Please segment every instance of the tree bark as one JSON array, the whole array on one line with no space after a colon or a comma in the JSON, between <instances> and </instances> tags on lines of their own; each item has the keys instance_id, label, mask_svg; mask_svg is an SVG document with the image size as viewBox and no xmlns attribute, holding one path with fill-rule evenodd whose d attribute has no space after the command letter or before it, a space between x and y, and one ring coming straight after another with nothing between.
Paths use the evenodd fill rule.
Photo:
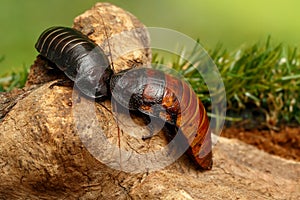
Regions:
<instances>
[{"instance_id":1,"label":"tree bark","mask_svg":"<svg viewBox=\"0 0 300 200\"><path fill-rule=\"evenodd\" d=\"M33 65L25 88L20 92L1 94L0 149L0 199L254 199L300 199L300 163L279 158L260 151L253 147L233 139L219 138L219 142L213 150L214 158L214 165L212 170L203 172L199 171L186 155L181 156L177 161L156 171L138 170L143 164L132 157L158 150L168 143L164 134L169 129L164 129L150 139L142 141L141 136L149 134L149 129L144 124L144 119L137 115L129 116L125 112L121 112L116 120L113 114L110 100L99 102L83 97L74 87L54 85L58 79L67 79L64 75L55 69L51 69L51 64L39 56ZM131 14L113 5L105 3L99 3L75 19L74 27L86 34L104 48L106 53L111 57L116 71L149 64L151 60L151 52L149 48L149 39L143 25ZM120 56L119 41L121 46L126 44L119 39L125 37L113 37L125 31L140 28L138 34L126 35L126 43L132 44L133 51ZM118 148L132 153L127 158ZM148 162L159 162L161 158L155 157ZM107 38L112 38L111 42L104 44ZM103 136L107 139L103 142Z\"/></svg>"}]
</instances>

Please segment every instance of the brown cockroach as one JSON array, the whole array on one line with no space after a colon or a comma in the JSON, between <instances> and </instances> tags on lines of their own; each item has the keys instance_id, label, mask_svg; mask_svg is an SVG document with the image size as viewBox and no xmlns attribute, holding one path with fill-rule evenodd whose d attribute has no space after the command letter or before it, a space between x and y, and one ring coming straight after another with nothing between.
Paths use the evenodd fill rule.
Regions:
<instances>
[{"instance_id":1,"label":"brown cockroach","mask_svg":"<svg viewBox=\"0 0 300 200\"><path fill-rule=\"evenodd\" d=\"M183 80L170 75L158 70L149 68L136 68L138 69L127 70L114 74L111 78L111 85L112 97L116 102L130 110L136 110L147 115L159 118L176 127L177 131L177 134L182 134L189 144L188 153L199 166L203 169L212 169L211 135L209 129L209 120L205 108L191 87Z\"/></svg>"}]
</instances>

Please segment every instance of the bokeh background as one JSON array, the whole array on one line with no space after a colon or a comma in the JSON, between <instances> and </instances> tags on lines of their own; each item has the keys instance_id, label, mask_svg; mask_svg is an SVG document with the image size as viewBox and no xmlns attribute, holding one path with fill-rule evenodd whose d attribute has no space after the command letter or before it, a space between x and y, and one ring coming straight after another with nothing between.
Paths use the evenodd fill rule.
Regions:
<instances>
[{"instance_id":1,"label":"bokeh background","mask_svg":"<svg viewBox=\"0 0 300 200\"><path fill-rule=\"evenodd\" d=\"M263 43L270 34L274 43L282 43L292 46L299 46L300 42L300 14L299 10L300 6L300 1L296 0L254 0L250 1L242 0L144 0L108 0L105 2L110 2L119 6L127 10L139 18L145 25L150 26L170 28L181 32L195 39L199 39L205 48L213 48L218 43L222 43L224 47L230 50L235 50L243 45L251 44L262 41ZM58 25L71 26L74 18L95 4L98 0L1 0L0 11L0 60L4 59L0 64L0 75L14 71L21 70L24 66L29 67L33 62L37 54L34 45L38 37L44 29L54 25Z\"/></svg>"}]
</instances>

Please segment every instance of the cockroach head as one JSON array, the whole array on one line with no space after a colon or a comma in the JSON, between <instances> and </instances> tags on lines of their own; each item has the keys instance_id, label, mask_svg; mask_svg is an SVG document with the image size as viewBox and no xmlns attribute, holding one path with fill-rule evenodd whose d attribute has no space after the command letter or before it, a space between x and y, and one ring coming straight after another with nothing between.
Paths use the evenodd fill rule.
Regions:
<instances>
[{"instance_id":1,"label":"cockroach head","mask_svg":"<svg viewBox=\"0 0 300 200\"><path fill-rule=\"evenodd\" d=\"M87 71L83 74L80 74L75 81L76 86L77 86L82 93L89 97L94 98L105 98L109 96L110 96L110 88L109 83L110 85L110 79L113 73L113 72L110 67L107 67L103 73L103 68L99 68L95 67Z\"/></svg>"}]
</instances>

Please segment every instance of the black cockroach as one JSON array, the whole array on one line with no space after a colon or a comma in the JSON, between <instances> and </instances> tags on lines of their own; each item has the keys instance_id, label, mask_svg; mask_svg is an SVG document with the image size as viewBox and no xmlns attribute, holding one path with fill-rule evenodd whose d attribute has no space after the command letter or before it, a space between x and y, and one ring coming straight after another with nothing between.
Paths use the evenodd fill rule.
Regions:
<instances>
[{"instance_id":1,"label":"black cockroach","mask_svg":"<svg viewBox=\"0 0 300 200\"><path fill-rule=\"evenodd\" d=\"M103 50L86 36L80 32L72 28L64 27L51 27L43 32L40 36L35 46L38 52L57 66L61 70L72 80L74 81L76 86L86 95L93 98L104 98L109 96L109 84L110 78L113 72L110 66L109 61Z\"/></svg>"},{"instance_id":2,"label":"black cockroach","mask_svg":"<svg viewBox=\"0 0 300 200\"><path fill-rule=\"evenodd\" d=\"M111 83L112 97L116 102L130 110L135 110L154 117L160 118L166 122L176 127L179 133L183 135L188 142L190 147L187 152L202 169L209 169L212 167L211 136L209 129L209 121L204 106L190 86L184 81L161 71L149 68L136 68L138 69L127 70L114 74L111 78Z\"/></svg>"}]
</instances>

